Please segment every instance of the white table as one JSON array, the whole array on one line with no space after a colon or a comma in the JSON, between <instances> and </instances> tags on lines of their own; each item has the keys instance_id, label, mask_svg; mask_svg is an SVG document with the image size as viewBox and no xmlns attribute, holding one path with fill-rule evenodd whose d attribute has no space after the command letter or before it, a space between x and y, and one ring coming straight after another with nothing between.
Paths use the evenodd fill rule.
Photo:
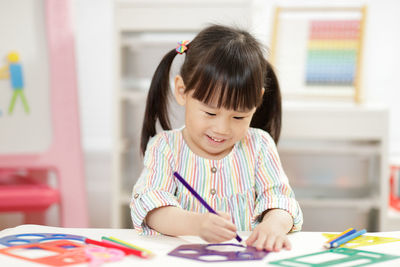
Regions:
<instances>
[{"instance_id":1,"label":"white table","mask_svg":"<svg viewBox=\"0 0 400 267\"><path fill-rule=\"evenodd\" d=\"M157 255L151 259L143 259L132 256L125 257L122 261L104 264L103 266L155 266L170 267L187 266L227 266L231 267L238 266L267 266L269 262L281 259L323 251L322 245L326 239L321 232L301 232L290 234L289 238L292 243L292 250L288 251L282 251L278 253L271 253L262 260L258 261L251 261L212 263L207 263L169 256L167 254L180 245L185 244L205 243L200 238L191 236L187 237L149 236L140 236L132 229L95 229L65 228L34 225L22 225L14 228L10 228L0 231L0 238L5 236L12 235L30 233L59 233L77 235L81 235L92 239L101 240L101 236L112 236L150 250ZM394 242L383 244L360 247L356 249L396 255L400 256L400 242ZM8 267L12 266L47 266L18 259L0 254L0 266ZM374 236L400 238L400 231L394 232L366 233L369 236ZM400 266L400 259L383 262L373 266ZM249 235L249 232L240 232L239 234L246 239ZM87 266L87 264L80 264L72 266ZM234 239L231 243L235 243ZM0 245L1 249L4 246Z\"/></svg>"}]
</instances>

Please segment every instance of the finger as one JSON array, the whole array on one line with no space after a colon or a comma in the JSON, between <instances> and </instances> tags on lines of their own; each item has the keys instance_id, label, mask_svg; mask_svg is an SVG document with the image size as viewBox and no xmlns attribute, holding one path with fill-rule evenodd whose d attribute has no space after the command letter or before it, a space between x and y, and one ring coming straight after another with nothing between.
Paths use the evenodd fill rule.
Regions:
<instances>
[{"instance_id":1,"label":"finger","mask_svg":"<svg viewBox=\"0 0 400 267\"><path fill-rule=\"evenodd\" d=\"M232 231L229 229L224 228L219 231L218 230L219 235L223 237L226 240L230 240L236 237L236 231Z\"/></svg>"},{"instance_id":2,"label":"finger","mask_svg":"<svg viewBox=\"0 0 400 267\"><path fill-rule=\"evenodd\" d=\"M258 235L257 239L256 240L253 245L258 250L263 250L265 248L265 244L267 237L266 235Z\"/></svg>"},{"instance_id":3,"label":"finger","mask_svg":"<svg viewBox=\"0 0 400 267\"><path fill-rule=\"evenodd\" d=\"M236 233L237 229L235 224L233 224L232 219L229 213L223 212L221 212L217 214L221 215L219 216L222 217L225 221L226 225L223 227L225 227L231 230L231 231L235 231Z\"/></svg>"},{"instance_id":4,"label":"finger","mask_svg":"<svg viewBox=\"0 0 400 267\"><path fill-rule=\"evenodd\" d=\"M217 231L213 231L212 234L213 237L211 237L214 241L212 242L221 242L233 239L234 238L236 234L235 233L223 228L219 229L214 229Z\"/></svg>"},{"instance_id":5,"label":"finger","mask_svg":"<svg viewBox=\"0 0 400 267\"><path fill-rule=\"evenodd\" d=\"M218 215L225 219L229 221L231 221L231 217L229 213L223 212L217 212Z\"/></svg>"},{"instance_id":6,"label":"finger","mask_svg":"<svg viewBox=\"0 0 400 267\"><path fill-rule=\"evenodd\" d=\"M218 227L220 227L228 229L233 232L236 232L237 230L236 226L230 221L223 218L219 216L216 218L215 219L214 224Z\"/></svg>"},{"instance_id":7,"label":"finger","mask_svg":"<svg viewBox=\"0 0 400 267\"><path fill-rule=\"evenodd\" d=\"M257 231L253 231L246 241L246 245L250 246L253 245L253 244L257 238L258 237L258 233Z\"/></svg>"},{"instance_id":8,"label":"finger","mask_svg":"<svg viewBox=\"0 0 400 267\"><path fill-rule=\"evenodd\" d=\"M230 222L225 220L226 219L219 218L218 219L212 222L212 231L217 235L222 236L225 238L231 237L236 235L236 226Z\"/></svg>"},{"instance_id":9,"label":"finger","mask_svg":"<svg viewBox=\"0 0 400 267\"><path fill-rule=\"evenodd\" d=\"M287 236L286 236L283 242L283 248L288 249L286 250L291 250L292 246L291 247L291 243Z\"/></svg>"},{"instance_id":10,"label":"finger","mask_svg":"<svg viewBox=\"0 0 400 267\"><path fill-rule=\"evenodd\" d=\"M214 228L212 229L204 229L200 235L204 240L210 243L218 243L223 241L227 239L226 238L222 232L223 231L218 231Z\"/></svg>"},{"instance_id":11,"label":"finger","mask_svg":"<svg viewBox=\"0 0 400 267\"><path fill-rule=\"evenodd\" d=\"M265 242L264 247L265 249L269 251L273 251L274 245L276 241L276 236L272 235L271 235L269 236L268 236Z\"/></svg>"},{"instance_id":12,"label":"finger","mask_svg":"<svg viewBox=\"0 0 400 267\"><path fill-rule=\"evenodd\" d=\"M202 238L209 243L219 243L223 242L223 238L219 237L214 234L209 233L209 235L206 235Z\"/></svg>"},{"instance_id":13,"label":"finger","mask_svg":"<svg viewBox=\"0 0 400 267\"><path fill-rule=\"evenodd\" d=\"M275 243L274 248L273 248L275 252L279 252L282 249L284 241L284 238L280 237L277 237Z\"/></svg>"}]
</instances>

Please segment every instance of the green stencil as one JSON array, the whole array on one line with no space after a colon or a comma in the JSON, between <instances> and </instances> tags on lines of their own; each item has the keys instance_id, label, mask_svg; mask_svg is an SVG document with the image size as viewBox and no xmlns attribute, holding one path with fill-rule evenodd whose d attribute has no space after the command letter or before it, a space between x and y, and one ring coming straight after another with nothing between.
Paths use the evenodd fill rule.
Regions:
<instances>
[{"instance_id":1,"label":"green stencil","mask_svg":"<svg viewBox=\"0 0 400 267\"><path fill-rule=\"evenodd\" d=\"M296 267L333 266L337 264L342 264L346 263L351 264L350 266L364 266L381 262L395 259L400 258L400 256L379 253L361 250L352 249L346 248L337 248L319 252L275 261L268 263L276 265L291 267Z\"/></svg>"}]
</instances>

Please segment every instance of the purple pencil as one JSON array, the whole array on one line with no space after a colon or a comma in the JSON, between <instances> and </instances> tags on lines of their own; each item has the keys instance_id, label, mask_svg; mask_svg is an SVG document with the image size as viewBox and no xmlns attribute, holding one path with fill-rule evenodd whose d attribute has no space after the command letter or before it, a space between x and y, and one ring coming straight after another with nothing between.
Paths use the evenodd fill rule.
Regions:
<instances>
[{"instance_id":1,"label":"purple pencil","mask_svg":"<svg viewBox=\"0 0 400 267\"><path fill-rule=\"evenodd\" d=\"M217 214L218 215L212 208L212 207L208 205L208 204L193 188L181 177L179 173L175 172L174 171L174 176L193 194L207 210L211 213ZM242 241L242 239L237 233L235 238L240 244Z\"/></svg>"}]
</instances>

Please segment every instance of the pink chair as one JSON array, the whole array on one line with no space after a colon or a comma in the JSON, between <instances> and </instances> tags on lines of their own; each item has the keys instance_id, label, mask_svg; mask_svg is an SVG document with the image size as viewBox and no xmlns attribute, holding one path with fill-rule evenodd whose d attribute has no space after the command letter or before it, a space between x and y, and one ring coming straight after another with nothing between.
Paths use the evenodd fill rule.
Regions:
<instances>
[{"instance_id":1,"label":"pink chair","mask_svg":"<svg viewBox=\"0 0 400 267\"><path fill-rule=\"evenodd\" d=\"M68 0L46 0L46 29L48 40L50 75L50 84L53 139L50 148L41 154L33 155L0 155L0 212L20 211L25 213L25 223L45 223L43 213L49 207L54 204L59 204L60 218L60 224L64 227L88 227L88 218L86 192L84 176L82 148L81 149L78 107L77 84L75 66L74 41L68 14ZM57 187L53 187L47 184L48 178L51 173L55 174Z\"/></svg>"}]
</instances>

